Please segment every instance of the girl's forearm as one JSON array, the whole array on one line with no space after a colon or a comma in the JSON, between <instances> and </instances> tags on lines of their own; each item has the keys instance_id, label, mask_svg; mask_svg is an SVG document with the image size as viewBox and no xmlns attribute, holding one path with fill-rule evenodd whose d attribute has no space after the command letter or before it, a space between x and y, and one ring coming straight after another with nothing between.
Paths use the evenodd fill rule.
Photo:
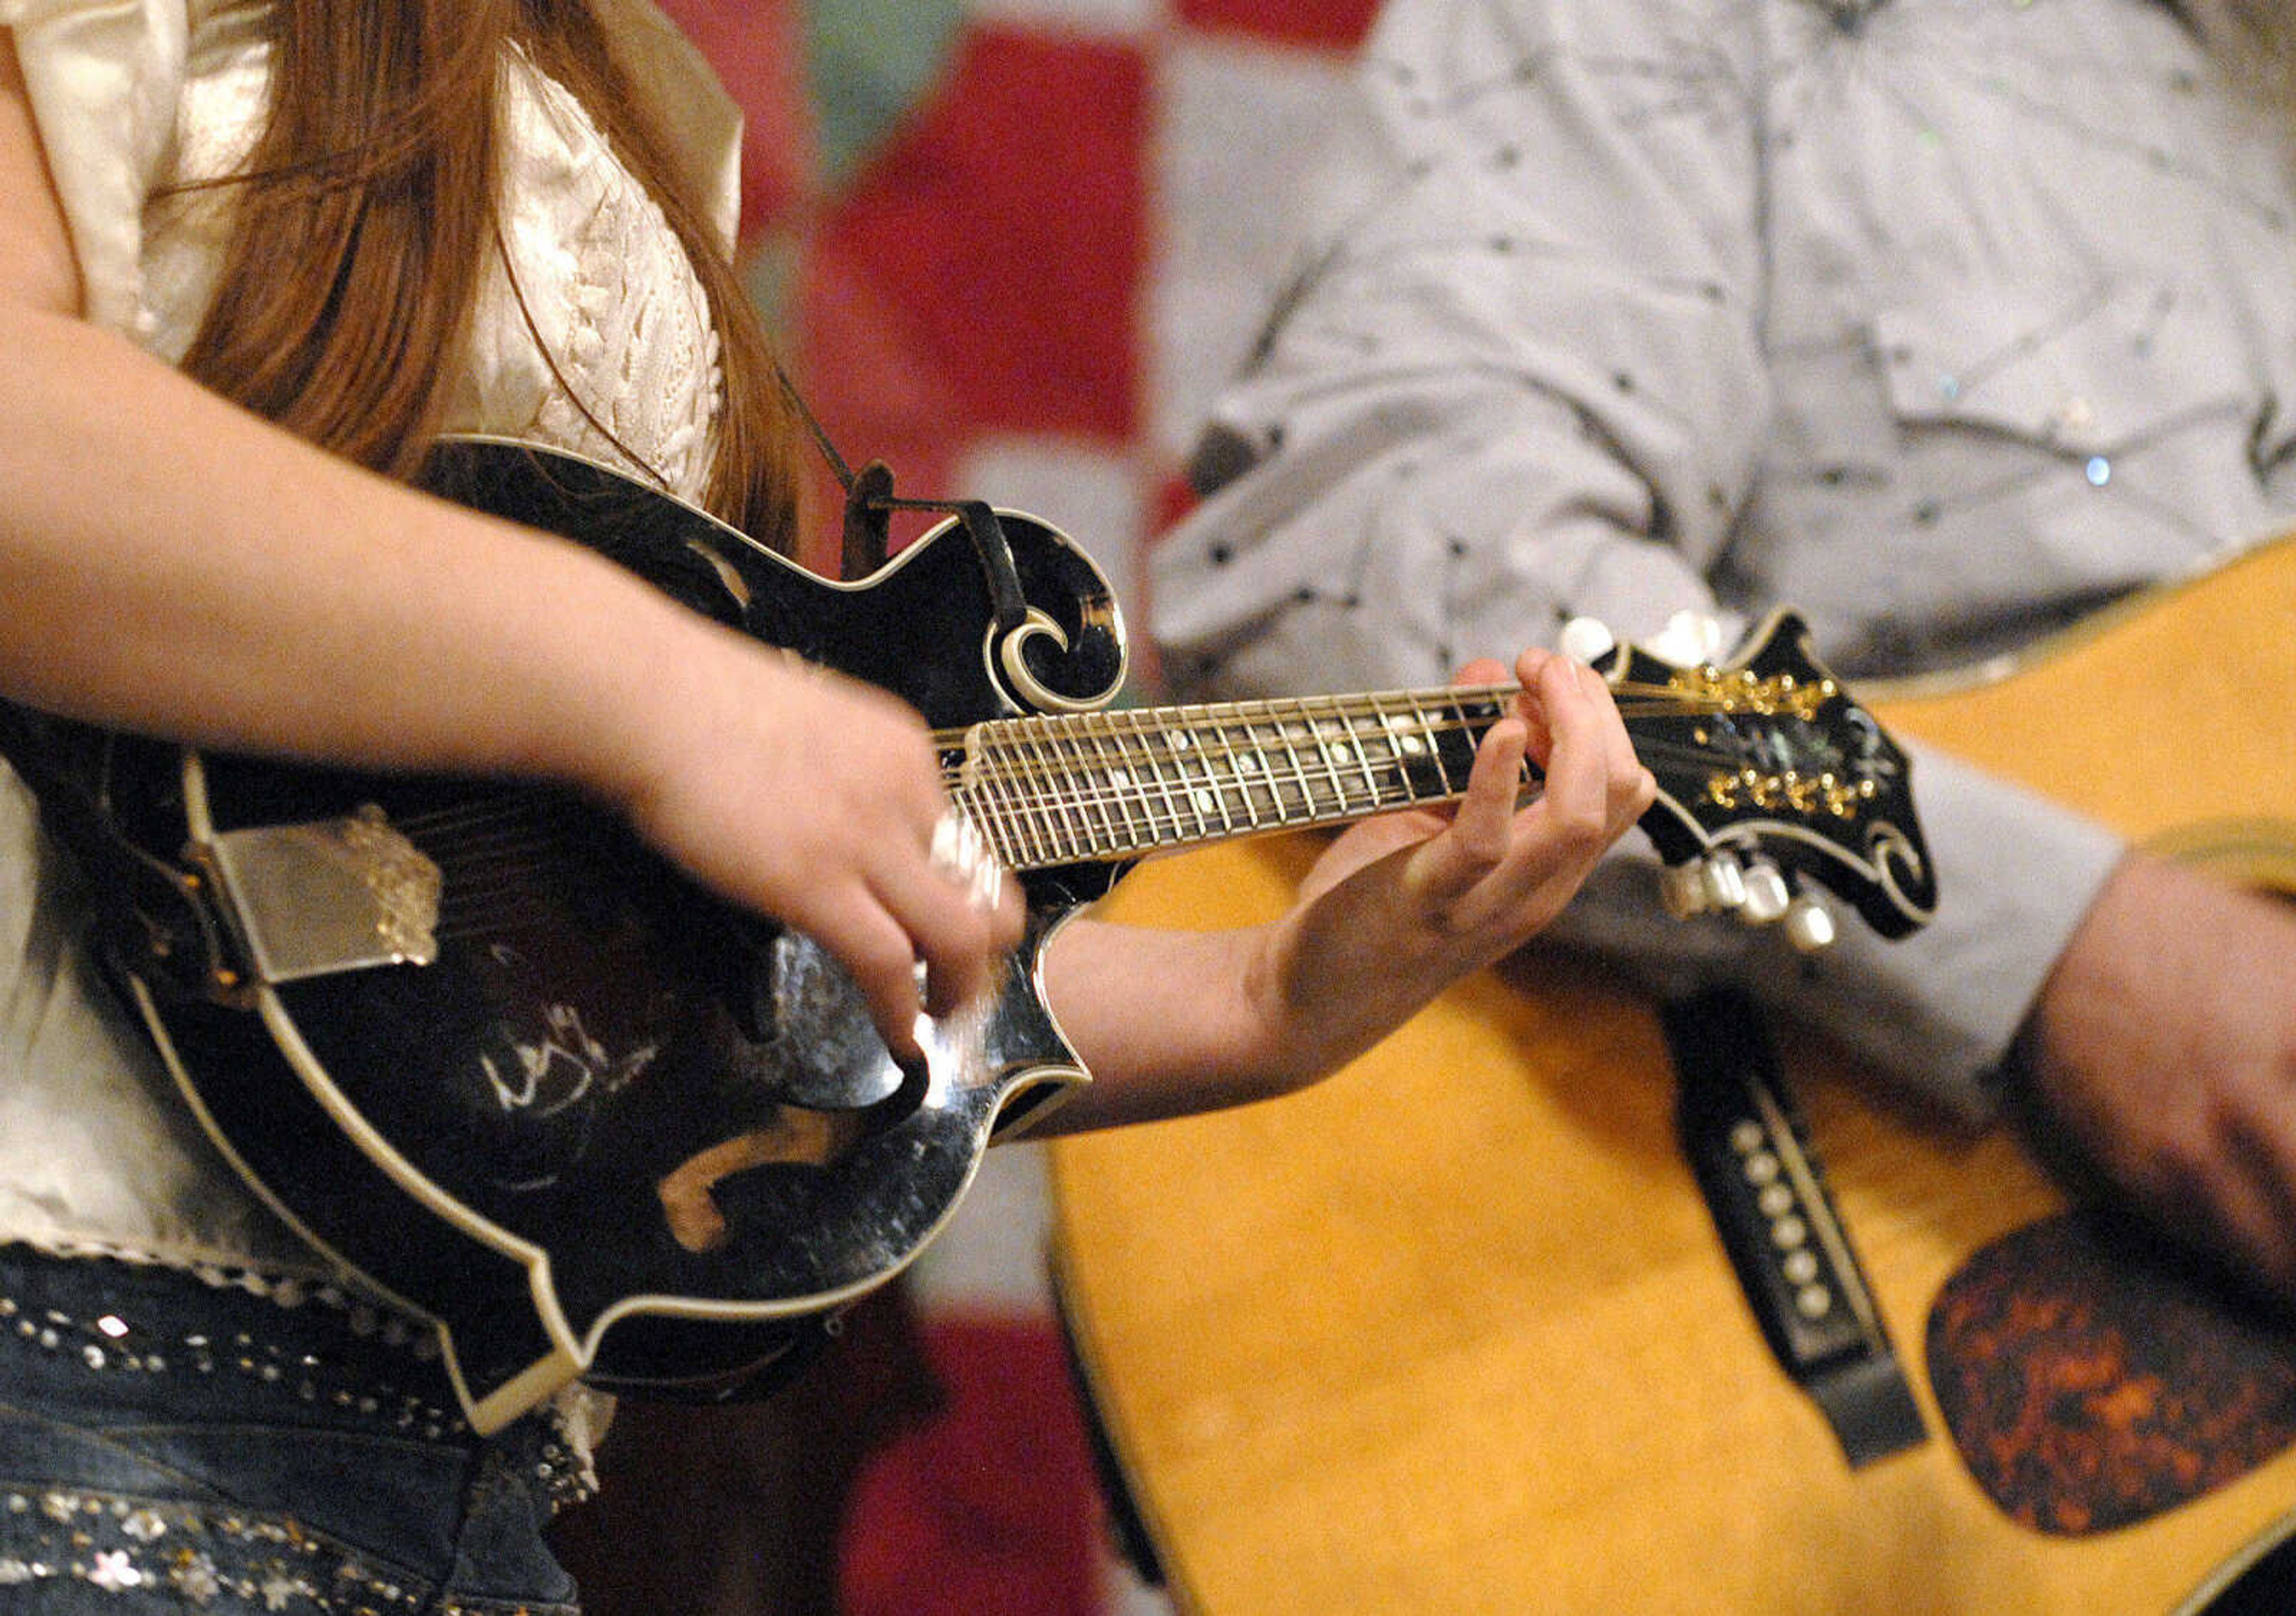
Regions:
<instances>
[{"instance_id":1,"label":"girl's forearm","mask_svg":"<svg viewBox=\"0 0 2296 1616\"><path fill-rule=\"evenodd\" d=\"M646 678L677 661L662 652L698 628L650 587L578 546L499 522L401 487L308 446L198 387L130 344L66 316L0 308L0 595L7 600L9 632L0 642L0 691L22 701L114 726L197 741L377 766L534 772L610 789L614 735L644 734Z\"/></svg>"},{"instance_id":2,"label":"girl's forearm","mask_svg":"<svg viewBox=\"0 0 2296 1616\"><path fill-rule=\"evenodd\" d=\"M1195 931L1149 930L1086 919L1074 920L1054 937L1044 963L1047 1000L1061 1028L1094 1078L1094 1083L1049 1114L1042 1131L1065 1131L1155 1119L1269 1097L1318 1075L1299 1064L1300 1051L1283 1049L1274 1040L1267 1005L1270 991L1264 927Z\"/></svg>"}]
</instances>

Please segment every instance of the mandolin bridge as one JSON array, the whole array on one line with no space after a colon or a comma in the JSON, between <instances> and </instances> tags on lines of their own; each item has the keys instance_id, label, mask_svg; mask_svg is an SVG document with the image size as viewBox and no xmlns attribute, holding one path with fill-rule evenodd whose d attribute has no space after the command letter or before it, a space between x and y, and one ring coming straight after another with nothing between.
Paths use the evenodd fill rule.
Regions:
<instances>
[{"instance_id":1,"label":"mandolin bridge","mask_svg":"<svg viewBox=\"0 0 2296 1616\"><path fill-rule=\"evenodd\" d=\"M331 820L240 829L214 834L194 851L219 890L227 923L256 980L267 985L390 964L433 963L439 952L436 933L443 881L439 867L390 824L379 808L369 804L350 816Z\"/></svg>"}]
</instances>

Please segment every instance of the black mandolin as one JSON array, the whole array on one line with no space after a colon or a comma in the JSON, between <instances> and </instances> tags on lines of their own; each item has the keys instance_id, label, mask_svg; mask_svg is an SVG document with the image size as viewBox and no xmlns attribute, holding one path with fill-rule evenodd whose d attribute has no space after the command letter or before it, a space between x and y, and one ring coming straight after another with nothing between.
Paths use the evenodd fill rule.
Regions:
<instances>
[{"instance_id":1,"label":"black mandolin","mask_svg":"<svg viewBox=\"0 0 2296 1616\"><path fill-rule=\"evenodd\" d=\"M808 938L722 904L636 841L619 822L558 791L500 782L339 773L112 737L78 737L72 773L105 824L98 874L123 890L118 958L128 989L201 1120L259 1192L322 1251L436 1325L472 1424L490 1431L578 1376L619 1388L709 1397L738 1386L914 1258L958 1203L992 1135L1086 1077L1037 989L1041 947L1062 922L1147 851L1353 818L1462 794L1476 742L1513 699L1510 685L1138 710L1111 708L1127 669L1122 622L1103 576L1055 530L1017 513L942 525L861 583L827 583L694 509L585 460L501 439L446 443L427 480L448 497L586 542L700 612L903 696L936 725L949 792L1028 890L1030 925L994 998L930 1026L923 1062L896 1062L839 965ZM1644 822L1682 894L1824 935L1813 881L1891 936L1925 922L1935 898L1902 753L1812 657L1799 618L1778 614L1729 667L1679 668L1626 646L1604 668L1661 796Z\"/></svg>"}]
</instances>

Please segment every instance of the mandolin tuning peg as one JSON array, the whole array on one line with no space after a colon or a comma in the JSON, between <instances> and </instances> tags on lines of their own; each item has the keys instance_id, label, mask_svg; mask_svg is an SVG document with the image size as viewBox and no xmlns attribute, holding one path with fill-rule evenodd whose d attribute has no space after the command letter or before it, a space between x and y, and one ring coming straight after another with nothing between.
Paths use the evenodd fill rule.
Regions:
<instances>
[{"instance_id":1,"label":"mandolin tuning peg","mask_svg":"<svg viewBox=\"0 0 2296 1616\"><path fill-rule=\"evenodd\" d=\"M1591 664L1615 648L1618 640L1611 629L1599 619L1583 616L1571 618L1563 626L1557 637L1557 650L1562 654L1582 663Z\"/></svg>"},{"instance_id":2,"label":"mandolin tuning peg","mask_svg":"<svg viewBox=\"0 0 2296 1616\"><path fill-rule=\"evenodd\" d=\"M1717 852L1702 860L1698 865L1708 908L1735 912L1745 904L1747 898L1744 867L1734 855L1727 852Z\"/></svg>"},{"instance_id":3,"label":"mandolin tuning peg","mask_svg":"<svg viewBox=\"0 0 2296 1616\"><path fill-rule=\"evenodd\" d=\"M1807 893L1796 897L1785 910L1782 924L1785 934L1794 951L1805 955L1815 955L1831 947L1838 935L1835 922L1829 909L1817 898Z\"/></svg>"},{"instance_id":4,"label":"mandolin tuning peg","mask_svg":"<svg viewBox=\"0 0 2296 1616\"><path fill-rule=\"evenodd\" d=\"M1794 894L1784 872L1767 859L1755 859L1745 864L1742 878L1746 898L1737 910L1740 918L1750 925L1765 925L1776 922L1787 914Z\"/></svg>"},{"instance_id":5,"label":"mandolin tuning peg","mask_svg":"<svg viewBox=\"0 0 2296 1616\"><path fill-rule=\"evenodd\" d=\"M1710 613L1685 610L1673 613L1661 631L1645 643L1645 647L1654 654L1679 667L1690 667L1710 662L1721 653L1724 630L1718 619Z\"/></svg>"}]
</instances>

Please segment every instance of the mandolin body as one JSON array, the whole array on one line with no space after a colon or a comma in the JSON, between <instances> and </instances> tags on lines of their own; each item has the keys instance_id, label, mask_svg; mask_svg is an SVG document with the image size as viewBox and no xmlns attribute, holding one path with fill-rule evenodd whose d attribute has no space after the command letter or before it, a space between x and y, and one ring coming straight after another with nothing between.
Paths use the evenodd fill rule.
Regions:
<instances>
[{"instance_id":1,"label":"mandolin body","mask_svg":"<svg viewBox=\"0 0 2296 1616\"><path fill-rule=\"evenodd\" d=\"M380 816L444 873L436 958L257 984L231 1006L138 976L130 990L201 1120L255 1186L313 1243L374 1286L435 1321L473 1421L490 1429L578 1374L625 1390L728 1394L818 1329L831 1310L897 1275L948 1218L1008 1105L1084 1077L1034 988L1040 945L1079 901L1103 891L1119 865L1099 863L1026 873L1032 919L993 1006L935 1027L923 1068L895 1063L840 965L808 937L734 910L693 885L607 815L566 795L489 782L347 774L126 742L110 758L113 800L135 802L139 837L168 850L249 829ZM461 503L583 540L704 614L899 693L940 726L1028 711L1003 662L982 567L953 523L920 540L863 587L825 582L695 511L580 461L482 439L447 444L430 482ZM1104 578L1054 529L1007 513L1001 519L1037 628L1013 652L1036 685L1081 708L1109 700L1123 676L1122 631Z\"/></svg>"}]
</instances>

